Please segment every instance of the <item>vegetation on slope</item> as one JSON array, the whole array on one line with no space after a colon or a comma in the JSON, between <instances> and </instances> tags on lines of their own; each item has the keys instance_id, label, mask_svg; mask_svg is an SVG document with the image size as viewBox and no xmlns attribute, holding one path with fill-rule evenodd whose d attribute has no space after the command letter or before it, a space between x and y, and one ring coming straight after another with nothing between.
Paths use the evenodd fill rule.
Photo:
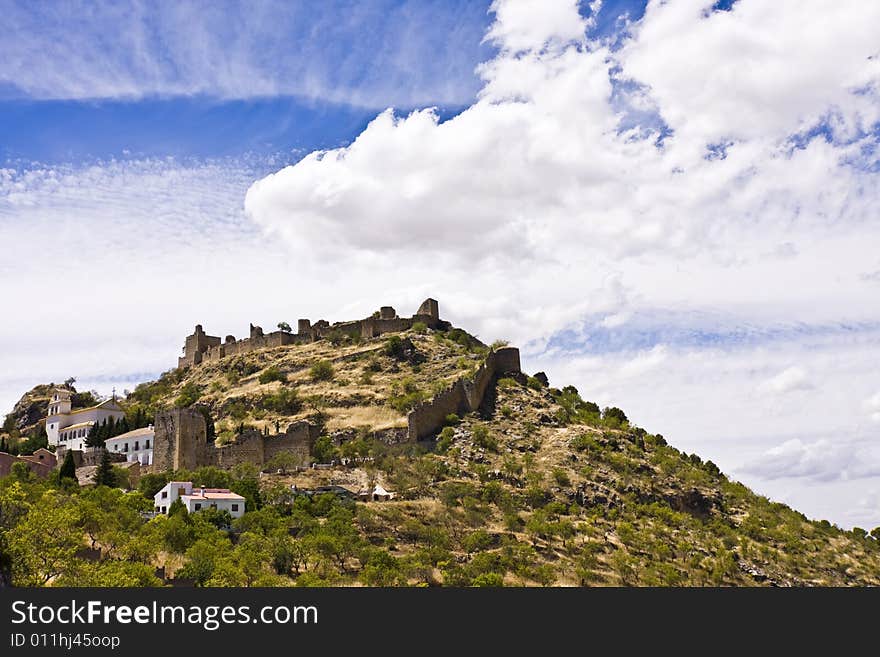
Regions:
<instances>
[{"instance_id":1,"label":"vegetation on slope","mask_svg":"<svg viewBox=\"0 0 880 657\"><path fill-rule=\"evenodd\" d=\"M319 418L326 429L315 449L318 460L340 462L331 469L290 472L289 463L272 463L273 475L243 465L229 472L214 469L146 475L135 492L101 487L80 490L68 480L34 481L23 467L0 483L0 570L16 584L158 586L155 568L198 585L440 585L475 586L526 585L880 585L880 529L845 531L827 522L813 521L726 478L713 463L674 449L662 437L631 426L625 412L584 401L574 387L553 390L534 377L500 379L479 413L450 417L434 442L390 445L386 441L411 405L478 366L484 347L463 337L414 332L357 344L339 340L259 352L165 375L158 381L138 387L128 401L129 411L146 413L182 401L205 405L217 422L220 440L234 439L237 424L265 427L303 417ZM237 521L213 511L148 518L152 496L169 478L231 488L246 497L248 512ZM398 495L392 502L356 502L331 494L303 495L301 491L335 483L369 491L377 481ZM91 561L79 554L84 546L101 550L101 560Z\"/></svg>"}]
</instances>

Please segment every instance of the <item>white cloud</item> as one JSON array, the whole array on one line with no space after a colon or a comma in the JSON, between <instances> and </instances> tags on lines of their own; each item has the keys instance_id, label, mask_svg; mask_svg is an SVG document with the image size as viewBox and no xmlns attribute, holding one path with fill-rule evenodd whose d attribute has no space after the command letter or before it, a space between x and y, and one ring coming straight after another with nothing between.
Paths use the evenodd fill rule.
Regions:
<instances>
[{"instance_id":1,"label":"white cloud","mask_svg":"<svg viewBox=\"0 0 880 657\"><path fill-rule=\"evenodd\" d=\"M864 405L873 421L880 422L880 390L878 392L866 400L865 399Z\"/></svg>"},{"instance_id":2,"label":"white cloud","mask_svg":"<svg viewBox=\"0 0 880 657\"><path fill-rule=\"evenodd\" d=\"M779 394L785 394L790 392L808 390L814 387L808 377L808 373L802 368L795 365L760 383L757 390L762 393Z\"/></svg>"},{"instance_id":3,"label":"white cloud","mask_svg":"<svg viewBox=\"0 0 880 657\"><path fill-rule=\"evenodd\" d=\"M76 0L63 3L7 3L0 17L0 62L0 90L8 86L30 97L44 99L140 98L158 96L207 96L225 99L243 99L284 95L377 108L391 102L405 105L470 102L478 86L472 68L479 55L484 8L474 4L453 9L441 2L365 3L251 1L246 3L220 3L179 0L175 2L100 4Z\"/></svg>"},{"instance_id":4,"label":"white cloud","mask_svg":"<svg viewBox=\"0 0 880 657\"><path fill-rule=\"evenodd\" d=\"M504 0L494 0L490 9L496 16L486 36L486 40L496 43L503 50L514 53L526 51L540 50L544 48L559 48L584 39L587 23L580 14L578 8L579 0L568 0L549 3L542 0L522 0L518 2L508 2Z\"/></svg>"},{"instance_id":5,"label":"white cloud","mask_svg":"<svg viewBox=\"0 0 880 657\"><path fill-rule=\"evenodd\" d=\"M572 17L570 2L553 3L546 20L523 21L528 3L495 2L499 22L489 31L501 54L478 69L485 83L477 102L460 115L441 124L430 109L398 117L389 110L375 120L349 147L315 154L252 185L244 207L257 224L284 239L296 254L319 253L330 261L355 254L380 262L433 262L445 275L433 278L439 294L480 310L462 318L528 340L523 359L561 384L572 383L598 403L620 405L638 422L734 471L743 460L743 440L756 458L789 432L860 435L858 402L880 383L877 372L863 366L877 345L876 291L863 272L877 269L873 245L880 241L878 172L871 159L877 139L865 130L878 118L877 8L854 2L793 4L740 0L730 12L709 13L712 1L653 3L618 52L599 42L583 42L584 23ZM818 487L780 490L770 468L743 470L747 482L822 514L830 507L841 519L851 492L833 472L859 473L869 481L880 455L863 449L864 465L853 464L834 444L806 443L800 455L790 446L768 457L779 471L810 473L826 446L832 454L820 479L827 497L814 497ZM665 341L663 325L630 335L633 312L672 308L691 322L689 343ZM703 314L728 315L719 334L700 325ZM803 137L822 120L829 139ZM585 325L585 315L609 319Z\"/></svg>"},{"instance_id":6,"label":"white cloud","mask_svg":"<svg viewBox=\"0 0 880 657\"><path fill-rule=\"evenodd\" d=\"M740 468L744 472L754 474L767 479L794 478L802 478L813 481L829 481L880 477L880 449L874 444L863 444L849 440L820 439L813 442L806 442L800 439L791 439L768 450L758 458Z\"/></svg>"},{"instance_id":7,"label":"white cloud","mask_svg":"<svg viewBox=\"0 0 880 657\"><path fill-rule=\"evenodd\" d=\"M839 6L849 9L854 37L837 52L821 38L818 45L792 43L799 38L774 9L758 10L753 0L739 0L730 18L701 15L708 2L653 5L621 52L584 39L571 2L543 3L539 20L523 22L513 1L495 4L504 21L491 32L502 53L478 69L484 83L477 102L450 121L440 122L432 110L380 114L349 147L312 155L251 185L268 163L113 163L71 170L0 173L0 241L31 255L22 262L0 261L0 296L17 321L0 325L0 356L10 401L13 385L72 375L99 381L170 367L183 337L197 321L213 334L240 333L250 320L268 326L300 316L333 320L364 316L386 302L409 314L426 295L439 299L443 316L489 340L505 337L522 346L527 370L546 370L554 385L575 384L587 399L623 408L636 423L666 436L672 444L714 460L728 473L765 456L777 467L743 470L743 481L810 513L843 522L864 487L880 485L863 403L880 389L880 374L872 367L880 342L876 284L863 275L877 269L876 244L880 242L880 172L864 163L876 138L814 140L791 151L787 141L814 117L838 113L847 131L877 108L875 92L853 97L852 84L877 78L861 24L874 10L852 1L795 12L804 34L844 20ZM715 95L697 95L690 113L688 82L648 64L649 55L670 63L685 61ZM838 62L844 85L809 67L816 47ZM84 309L98 313L95 288L120 305L99 322L74 322ZM773 19L782 48L752 42L739 32L771 37L760 21ZM792 107L759 81L765 59L767 74L795 96ZM734 138L724 158L705 159L707 139ZM704 41L706 29L720 45L706 44L705 62L681 59ZM751 63L731 92L724 88L738 58ZM880 525L880 510L859 512L862 524ZM49 304L35 302L56 290L60 270L66 287ZM86 254L62 270L58 253ZM681 38L660 39L670 24L678 25ZM846 455L846 437L855 442L859 463ZM747 120L729 112L738 94Z\"/></svg>"},{"instance_id":8,"label":"white cloud","mask_svg":"<svg viewBox=\"0 0 880 657\"><path fill-rule=\"evenodd\" d=\"M675 2L650 2L643 20L633 27L634 36L618 55L625 72L647 86L675 133L701 150L708 143L754 139L776 140L811 126L829 113L835 115L835 128L845 136L869 127L880 117L875 96L853 92L877 86L880 75L880 48L875 27L880 21L880 4L849 1L830 3L820 0L739 0L731 10L707 14L713 0L682 0Z\"/></svg>"}]
</instances>

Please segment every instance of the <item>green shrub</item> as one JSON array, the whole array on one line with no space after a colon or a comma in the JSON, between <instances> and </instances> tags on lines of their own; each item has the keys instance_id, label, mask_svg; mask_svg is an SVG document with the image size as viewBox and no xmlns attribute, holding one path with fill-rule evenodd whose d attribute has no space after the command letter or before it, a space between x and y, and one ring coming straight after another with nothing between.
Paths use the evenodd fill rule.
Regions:
<instances>
[{"instance_id":1,"label":"green shrub","mask_svg":"<svg viewBox=\"0 0 880 657\"><path fill-rule=\"evenodd\" d=\"M567 472L560 468L553 468L552 473L553 477L559 486L566 487L571 486L571 481L569 476Z\"/></svg>"},{"instance_id":2,"label":"green shrub","mask_svg":"<svg viewBox=\"0 0 880 657\"><path fill-rule=\"evenodd\" d=\"M198 402L202 390L200 386L191 381L185 384L181 389L179 394L175 401L175 405L178 407L188 407Z\"/></svg>"},{"instance_id":3,"label":"green shrub","mask_svg":"<svg viewBox=\"0 0 880 657\"><path fill-rule=\"evenodd\" d=\"M491 350L495 350L499 348L505 347L509 345L509 340L500 339L492 342L490 346Z\"/></svg>"},{"instance_id":4,"label":"green shrub","mask_svg":"<svg viewBox=\"0 0 880 657\"><path fill-rule=\"evenodd\" d=\"M310 369L310 378L314 381L328 381L333 379L335 375L335 371L331 362L327 360L320 360L314 364Z\"/></svg>"},{"instance_id":5,"label":"green shrub","mask_svg":"<svg viewBox=\"0 0 880 657\"><path fill-rule=\"evenodd\" d=\"M427 333L428 326L424 322L418 321L412 325L412 329L414 333L419 334L423 334Z\"/></svg>"},{"instance_id":6,"label":"green shrub","mask_svg":"<svg viewBox=\"0 0 880 657\"><path fill-rule=\"evenodd\" d=\"M461 420L459 416L455 413L451 413L446 415L444 419L444 424L447 426L455 426L460 424Z\"/></svg>"},{"instance_id":7,"label":"green shrub","mask_svg":"<svg viewBox=\"0 0 880 657\"><path fill-rule=\"evenodd\" d=\"M505 405L501 407L501 413L503 417L508 418L512 417L513 413L513 412L510 406L506 405Z\"/></svg>"},{"instance_id":8,"label":"green shrub","mask_svg":"<svg viewBox=\"0 0 880 657\"><path fill-rule=\"evenodd\" d=\"M451 445L454 437L454 430L450 427L447 426L440 432L437 443L437 451L441 453L445 453Z\"/></svg>"},{"instance_id":9,"label":"green shrub","mask_svg":"<svg viewBox=\"0 0 880 657\"><path fill-rule=\"evenodd\" d=\"M406 345L403 339L397 335L391 335L386 341L384 351L385 355L401 360L405 358Z\"/></svg>"},{"instance_id":10,"label":"green shrub","mask_svg":"<svg viewBox=\"0 0 880 657\"><path fill-rule=\"evenodd\" d=\"M499 378L497 384L499 388L504 389L509 389L514 388L518 386L518 382L514 379L509 377L503 377Z\"/></svg>"},{"instance_id":11,"label":"green shrub","mask_svg":"<svg viewBox=\"0 0 880 657\"><path fill-rule=\"evenodd\" d=\"M529 376L527 379L527 387L534 390L542 390L543 386L540 380L539 380L533 376Z\"/></svg>"},{"instance_id":12,"label":"green shrub","mask_svg":"<svg viewBox=\"0 0 880 657\"><path fill-rule=\"evenodd\" d=\"M498 444L495 438L484 425L476 425L473 430L473 440L475 445L488 450L498 452Z\"/></svg>"},{"instance_id":13,"label":"green shrub","mask_svg":"<svg viewBox=\"0 0 880 657\"><path fill-rule=\"evenodd\" d=\"M300 411L302 407L302 403L295 389L287 388L282 388L276 392L263 395L260 401L262 407L267 410L282 414L293 415Z\"/></svg>"},{"instance_id":14,"label":"green shrub","mask_svg":"<svg viewBox=\"0 0 880 657\"><path fill-rule=\"evenodd\" d=\"M339 346L345 343L350 341L349 336L345 333L337 329L334 329L327 334L326 338L331 344L335 346Z\"/></svg>"},{"instance_id":15,"label":"green shrub","mask_svg":"<svg viewBox=\"0 0 880 657\"><path fill-rule=\"evenodd\" d=\"M287 378L286 374L280 371L280 370L276 365L272 365L261 372L258 378L259 384L267 384L274 381L286 382Z\"/></svg>"},{"instance_id":16,"label":"green shrub","mask_svg":"<svg viewBox=\"0 0 880 657\"><path fill-rule=\"evenodd\" d=\"M359 378L359 383L363 385L371 385L373 382L373 376L371 371L367 370L362 372Z\"/></svg>"}]
</instances>

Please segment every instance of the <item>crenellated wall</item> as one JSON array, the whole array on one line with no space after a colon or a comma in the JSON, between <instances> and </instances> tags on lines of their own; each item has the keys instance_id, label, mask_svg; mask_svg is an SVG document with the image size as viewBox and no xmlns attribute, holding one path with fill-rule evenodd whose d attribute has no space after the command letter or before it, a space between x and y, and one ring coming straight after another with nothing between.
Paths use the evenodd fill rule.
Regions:
<instances>
[{"instance_id":1,"label":"crenellated wall","mask_svg":"<svg viewBox=\"0 0 880 657\"><path fill-rule=\"evenodd\" d=\"M519 350L513 347L503 347L489 353L485 361L471 378L461 378L429 400L418 405L407 415L409 439L415 441L421 440L434 434L443 426L446 416L452 413L461 414L477 410L482 404L489 386L500 376L507 374L517 374L521 372Z\"/></svg>"},{"instance_id":2,"label":"crenellated wall","mask_svg":"<svg viewBox=\"0 0 880 657\"><path fill-rule=\"evenodd\" d=\"M312 325L308 319L299 319L296 333L277 331L265 335L261 327L250 325L249 337L239 340L230 335L221 343L220 337L205 335L201 325L197 325L193 334L186 337L183 356L178 359L178 367L186 367L260 349L312 342L326 337L336 331L355 337L372 338L383 334L408 330L417 322L422 322L431 328L450 329L450 324L439 319L439 310L436 300L427 299L421 305L417 313L409 318L398 317L392 307L384 306L375 316L364 319L330 324L322 319Z\"/></svg>"}]
</instances>

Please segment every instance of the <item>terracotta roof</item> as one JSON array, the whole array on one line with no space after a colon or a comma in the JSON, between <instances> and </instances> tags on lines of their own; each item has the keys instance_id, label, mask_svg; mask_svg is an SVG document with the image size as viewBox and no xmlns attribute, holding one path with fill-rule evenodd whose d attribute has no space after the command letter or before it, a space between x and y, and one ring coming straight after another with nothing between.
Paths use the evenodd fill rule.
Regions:
<instances>
[{"instance_id":1,"label":"terracotta roof","mask_svg":"<svg viewBox=\"0 0 880 657\"><path fill-rule=\"evenodd\" d=\"M193 489L193 494L181 496L194 500L244 500L245 498L238 494L228 491L221 491L217 490L209 492L207 488L205 494L195 492L202 489Z\"/></svg>"}]
</instances>

